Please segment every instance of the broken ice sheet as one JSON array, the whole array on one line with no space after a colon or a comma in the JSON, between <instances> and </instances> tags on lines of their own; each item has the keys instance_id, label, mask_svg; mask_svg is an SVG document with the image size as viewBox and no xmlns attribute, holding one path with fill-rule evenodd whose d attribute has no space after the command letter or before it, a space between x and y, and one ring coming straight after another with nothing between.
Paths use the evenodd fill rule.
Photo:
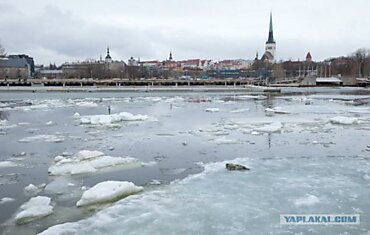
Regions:
<instances>
[{"instance_id":1,"label":"broken ice sheet","mask_svg":"<svg viewBox=\"0 0 370 235\"><path fill-rule=\"evenodd\" d=\"M97 151L83 150L74 155L65 157L63 156L57 156L53 165L49 167L49 175L68 175L87 174L96 173L106 168L119 167L131 167L140 166L140 162L136 159L131 157L121 157L103 156L103 152Z\"/></svg>"}]
</instances>

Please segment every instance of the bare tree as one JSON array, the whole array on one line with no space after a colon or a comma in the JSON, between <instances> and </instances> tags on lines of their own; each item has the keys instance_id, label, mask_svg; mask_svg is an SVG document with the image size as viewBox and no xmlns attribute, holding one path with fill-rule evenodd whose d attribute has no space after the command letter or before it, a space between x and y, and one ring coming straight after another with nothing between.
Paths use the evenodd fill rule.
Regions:
<instances>
[{"instance_id":1,"label":"bare tree","mask_svg":"<svg viewBox=\"0 0 370 235\"><path fill-rule=\"evenodd\" d=\"M6 55L5 50L0 41L0 56L5 56Z\"/></svg>"},{"instance_id":2,"label":"bare tree","mask_svg":"<svg viewBox=\"0 0 370 235\"><path fill-rule=\"evenodd\" d=\"M369 51L368 51L364 48L360 48L362 49L359 49L355 52L354 52L353 56L356 61L358 65L358 76L360 77L364 76L365 64L366 61L369 56Z\"/></svg>"}]
</instances>

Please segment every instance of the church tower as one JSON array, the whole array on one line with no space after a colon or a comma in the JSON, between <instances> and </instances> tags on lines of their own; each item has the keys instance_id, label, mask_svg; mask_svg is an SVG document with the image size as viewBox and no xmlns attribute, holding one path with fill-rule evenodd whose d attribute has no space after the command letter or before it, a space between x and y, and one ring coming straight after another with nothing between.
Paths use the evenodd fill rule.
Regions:
<instances>
[{"instance_id":1,"label":"church tower","mask_svg":"<svg viewBox=\"0 0 370 235\"><path fill-rule=\"evenodd\" d=\"M272 15L272 13L270 13L269 33L267 43L266 41L265 53L266 55L270 53L271 55L273 57L267 59L271 60L275 60L276 58L276 43L274 39L273 32ZM269 53L267 53L268 51Z\"/></svg>"},{"instance_id":2,"label":"church tower","mask_svg":"<svg viewBox=\"0 0 370 235\"><path fill-rule=\"evenodd\" d=\"M169 61L172 61L173 59L172 52L170 52L169 57Z\"/></svg>"},{"instance_id":3,"label":"church tower","mask_svg":"<svg viewBox=\"0 0 370 235\"><path fill-rule=\"evenodd\" d=\"M105 58L105 62L107 63L111 63L112 61L112 59L110 55L109 46L107 48L107 54Z\"/></svg>"}]
</instances>

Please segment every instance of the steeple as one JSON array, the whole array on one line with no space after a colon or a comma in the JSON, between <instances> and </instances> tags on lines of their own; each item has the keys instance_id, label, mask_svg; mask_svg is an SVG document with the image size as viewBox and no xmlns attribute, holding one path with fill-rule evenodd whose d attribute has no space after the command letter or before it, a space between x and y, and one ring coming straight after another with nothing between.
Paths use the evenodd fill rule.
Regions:
<instances>
[{"instance_id":1,"label":"steeple","mask_svg":"<svg viewBox=\"0 0 370 235\"><path fill-rule=\"evenodd\" d=\"M258 60L259 54L258 56L258 52L257 50L255 60Z\"/></svg>"},{"instance_id":2,"label":"steeple","mask_svg":"<svg viewBox=\"0 0 370 235\"><path fill-rule=\"evenodd\" d=\"M270 12L270 17L269 30L269 34L267 43L275 43L273 35L273 29L272 16L272 12Z\"/></svg>"},{"instance_id":3,"label":"steeple","mask_svg":"<svg viewBox=\"0 0 370 235\"><path fill-rule=\"evenodd\" d=\"M172 61L173 60L172 53L171 51L169 55L169 60Z\"/></svg>"},{"instance_id":4,"label":"steeple","mask_svg":"<svg viewBox=\"0 0 370 235\"><path fill-rule=\"evenodd\" d=\"M276 55L276 43L273 36L273 31L272 16L272 12L270 12L270 16L269 33L268 40L266 41L265 52L261 59L261 60L274 61L275 61Z\"/></svg>"},{"instance_id":5,"label":"steeple","mask_svg":"<svg viewBox=\"0 0 370 235\"><path fill-rule=\"evenodd\" d=\"M110 55L109 46L107 46L107 54L105 58L105 61L110 63L111 61L112 63L112 59Z\"/></svg>"}]
</instances>

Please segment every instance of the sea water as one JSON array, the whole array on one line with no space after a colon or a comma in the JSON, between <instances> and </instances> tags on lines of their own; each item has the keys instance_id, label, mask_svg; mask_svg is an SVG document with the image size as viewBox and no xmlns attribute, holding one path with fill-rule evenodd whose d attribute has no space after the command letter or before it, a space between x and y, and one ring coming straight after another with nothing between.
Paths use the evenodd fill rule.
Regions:
<instances>
[{"instance_id":1,"label":"sea water","mask_svg":"<svg viewBox=\"0 0 370 235\"><path fill-rule=\"evenodd\" d=\"M258 95L238 93L75 93L71 94L53 93L4 93L0 95L2 118L0 125L0 198L6 198L5 203L0 203L1 232L8 234L118 234L368 234L370 230L370 203L368 199L370 192L370 95L368 90L358 89L317 88L311 89L286 90L280 95ZM131 157L142 163L133 167L118 167L87 174L49 176L48 171L57 155L70 156L82 150L96 150L113 157ZM114 203L91 208L76 208L76 204L85 189L107 180L129 181L144 187L144 191ZM292 226L280 224L280 214L360 214L361 222L357 225L340 225ZM19 207L35 195L50 197L54 208L52 215L23 225L16 225L14 219ZM108 105L112 114L125 112L134 115L145 115L150 119L130 121L122 120L95 124L80 122L83 116L108 115ZM225 169L226 162L241 163L252 170L245 172L230 172ZM39 189L31 196L24 188L31 183Z\"/></svg>"}]
</instances>

